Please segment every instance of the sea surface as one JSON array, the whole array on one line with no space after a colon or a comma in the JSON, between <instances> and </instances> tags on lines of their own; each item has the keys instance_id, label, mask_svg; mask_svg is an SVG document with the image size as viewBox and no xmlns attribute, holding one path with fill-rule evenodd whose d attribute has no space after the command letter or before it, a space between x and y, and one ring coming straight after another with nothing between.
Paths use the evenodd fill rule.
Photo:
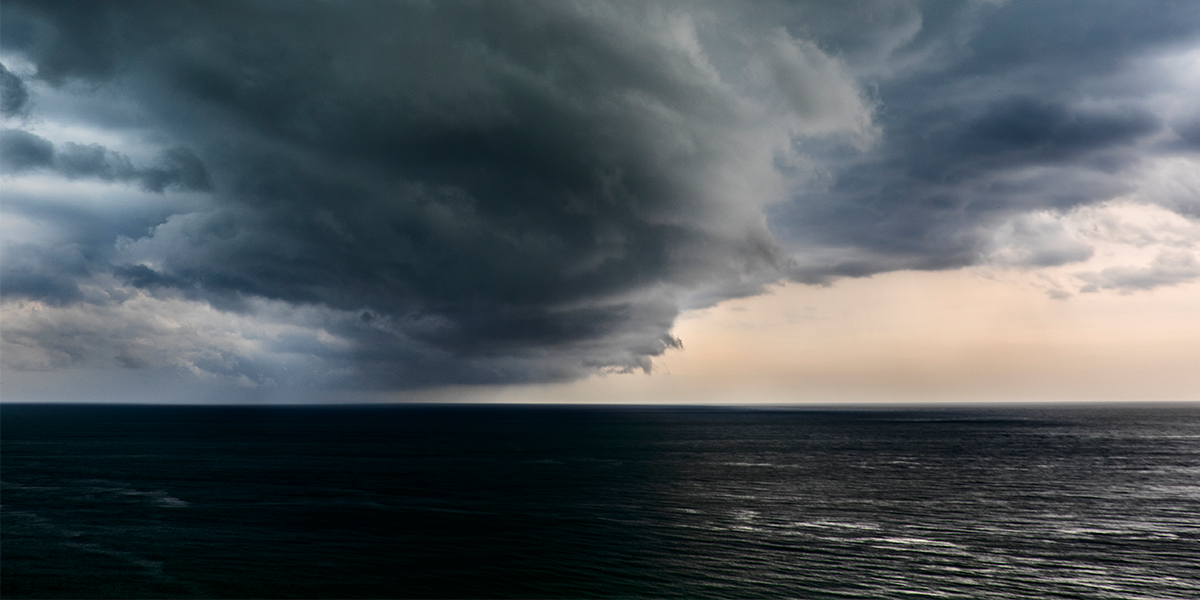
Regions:
<instances>
[{"instance_id":1,"label":"sea surface","mask_svg":"<svg viewBox=\"0 0 1200 600\"><path fill-rule=\"evenodd\" d=\"M330 407L193 407L0 404L0 593L6 598L404 598L664 597L685 598L1200 598L1200 406L1118 407L860 409L448 406Z\"/></svg>"}]
</instances>

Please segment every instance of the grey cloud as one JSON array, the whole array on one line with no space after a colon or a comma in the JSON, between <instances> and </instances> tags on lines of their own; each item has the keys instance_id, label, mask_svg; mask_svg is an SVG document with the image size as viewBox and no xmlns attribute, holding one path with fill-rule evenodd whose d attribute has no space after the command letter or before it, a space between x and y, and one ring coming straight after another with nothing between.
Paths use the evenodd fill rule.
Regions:
<instances>
[{"instance_id":1,"label":"grey cloud","mask_svg":"<svg viewBox=\"0 0 1200 600\"><path fill-rule=\"evenodd\" d=\"M67 142L57 154L57 170L69 179L92 177L108 181L134 179L135 171L130 160L125 156L96 144L83 145Z\"/></svg>"},{"instance_id":2,"label":"grey cloud","mask_svg":"<svg viewBox=\"0 0 1200 600\"><path fill-rule=\"evenodd\" d=\"M175 148L162 152L155 166L144 168L135 167L129 157L96 144L84 145L68 142L56 150L54 144L48 140L22 130L5 129L0 132L0 152L4 156L3 173L16 173L40 169L50 169L69 179L93 178L107 181L136 182L147 191L161 193L168 188L196 191L208 190L210 186L206 169L200 159L187 149Z\"/></svg>"},{"instance_id":3,"label":"grey cloud","mask_svg":"<svg viewBox=\"0 0 1200 600\"><path fill-rule=\"evenodd\" d=\"M23 81L17 76L9 71L4 65L0 63L0 114L6 117L13 117L21 114L26 110L29 99L28 91Z\"/></svg>"},{"instance_id":4,"label":"grey cloud","mask_svg":"<svg viewBox=\"0 0 1200 600\"><path fill-rule=\"evenodd\" d=\"M160 193L167 189L178 189L196 191L208 191L211 187L207 171L202 161L189 150L182 148L172 148L162 152L156 166L140 170L137 177L146 190Z\"/></svg>"},{"instance_id":5,"label":"grey cloud","mask_svg":"<svg viewBox=\"0 0 1200 600\"><path fill-rule=\"evenodd\" d=\"M888 3L872 4L893 35L873 34L874 40L907 40L871 50L843 30L828 29L832 44L847 48L852 70L877 74L878 123L883 133L877 146L859 155L824 151L813 158L828 175L798 188L792 202L770 208L772 229L786 246L804 254L791 278L807 282L906 268L923 269L956 268L989 260L993 233L1022 214L1098 203L1132 191L1129 174L1148 156L1169 155L1173 148L1149 143L1165 126L1150 100L1157 93L1168 93L1170 81L1150 81L1133 68L1139 58L1200 41L1200 9L1192 2L1163 2L1148 10L1130 1L1041 3L1016 1L996 4L916 5L923 26L911 36L911 20L885 17L904 13ZM1051 253L1025 252L1031 266L1087 257L1086 251L1064 247ZM822 251L842 247L842 254Z\"/></svg>"},{"instance_id":6,"label":"grey cloud","mask_svg":"<svg viewBox=\"0 0 1200 600\"><path fill-rule=\"evenodd\" d=\"M1037 214L1018 217L996 231L987 255L989 261L996 264L1033 268L1057 266L1087 260L1093 256L1094 248L1089 244L1069 234L1058 219L1048 214Z\"/></svg>"},{"instance_id":7,"label":"grey cloud","mask_svg":"<svg viewBox=\"0 0 1200 600\"><path fill-rule=\"evenodd\" d=\"M7 129L0 130L0 167L7 173L14 173L41 168L49 168L53 166L55 152L53 143L48 140L21 130Z\"/></svg>"},{"instance_id":8,"label":"grey cloud","mask_svg":"<svg viewBox=\"0 0 1200 600\"><path fill-rule=\"evenodd\" d=\"M288 367L313 367L313 360L292 360L293 365L280 364L280 358L247 356L229 343L230 335L209 323L171 312L172 306L151 306L136 302L101 305L83 303L49 309L40 306L32 318L28 311L17 312L7 319L3 335L6 363L28 370L50 370L72 368L172 369L211 379L223 379L250 386L273 385L275 376L287 373ZM253 334L241 340L257 341Z\"/></svg>"},{"instance_id":9,"label":"grey cloud","mask_svg":"<svg viewBox=\"0 0 1200 600\"><path fill-rule=\"evenodd\" d=\"M1176 126L1175 131L1185 146L1194 151L1200 151L1200 116L1194 120Z\"/></svg>"},{"instance_id":10,"label":"grey cloud","mask_svg":"<svg viewBox=\"0 0 1200 600\"><path fill-rule=\"evenodd\" d=\"M210 187L207 172L203 164L191 151L180 148L173 148L162 152L155 166L144 168L135 168L128 157L97 144L84 145L66 142L56 156L57 170L69 179L84 178L95 178L107 181L134 181L147 191L161 193L168 188L193 191L207 191Z\"/></svg>"},{"instance_id":11,"label":"grey cloud","mask_svg":"<svg viewBox=\"0 0 1200 600\"><path fill-rule=\"evenodd\" d=\"M1088 283L1080 289L1081 293L1095 292L1105 289L1117 290L1126 293L1149 290L1161 287L1177 285L1200 279L1200 264L1192 253L1185 251L1164 251L1147 267L1110 267L1097 272L1079 273L1074 276Z\"/></svg>"},{"instance_id":12,"label":"grey cloud","mask_svg":"<svg viewBox=\"0 0 1200 600\"><path fill-rule=\"evenodd\" d=\"M70 78L85 77L91 78L111 75L119 62L125 42L113 35L114 20L122 18L105 7L103 3L84 0L62 0L29 4L18 2L6 5L4 19L0 26L0 42L6 50L18 51L35 58L38 68L38 77L56 84L61 84ZM148 34L153 29L147 21L139 23L125 22L126 26L142 26Z\"/></svg>"},{"instance_id":13,"label":"grey cloud","mask_svg":"<svg viewBox=\"0 0 1200 600\"><path fill-rule=\"evenodd\" d=\"M1092 151L1116 148L1129 144L1159 129L1160 124L1153 115L1134 109L1118 112L1104 112L1048 103L1028 98L1015 98L990 105L984 115L967 124L954 140L944 145L945 153L937 157L961 168L1009 166L1026 163L1044 165L1076 159ZM924 170L934 177L953 177L954 173L930 171Z\"/></svg>"},{"instance_id":14,"label":"grey cloud","mask_svg":"<svg viewBox=\"0 0 1200 600\"><path fill-rule=\"evenodd\" d=\"M54 305L60 305L74 302L84 299L78 284L79 279L89 274L89 262L79 244L67 244L48 248L32 244L5 245L3 256L3 277L0 281L0 293L7 297L19 297L42 301Z\"/></svg>"}]
</instances>

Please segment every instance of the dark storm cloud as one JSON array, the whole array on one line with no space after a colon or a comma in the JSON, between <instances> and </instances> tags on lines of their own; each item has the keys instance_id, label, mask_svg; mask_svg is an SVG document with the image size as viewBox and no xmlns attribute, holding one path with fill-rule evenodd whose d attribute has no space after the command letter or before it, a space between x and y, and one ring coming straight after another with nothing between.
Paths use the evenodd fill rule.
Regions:
<instances>
[{"instance_id":1,"label":"dark storm cloud","mask_svg":"<svg viewBox=\"0 0 1200 600\"><path fill-rule=\"evenodd\" d=\"M7 69L4 65L0 64L0 114L7 117L20 115L26 110L29 99L29 95L23 81Z\"/></svg>"},{"instance_id":2,"label":"dark storm cloud","mask_svg":"<svg viewBox=\"0 0 1200 600\"><path fill-rule=\"evenodd\" d=\"M669 334L679 310L759 292L782 276L815 283L897 269L942 269L977 263L1001 249L1008 264L1036 267L1082 260L1092 249L1022 215L1097 203L1129 188L1123 175L1165 124L1144 101L1144 89L1119 77L1139 55L1197 38L1200 11L1193 2L1163 3L1148 11L1134 3L923 3L883 0L847 3L675 4L589 2L360 3L7 3L0 43L25 65L3 83L38 93L5 115L47 110L65 122L101 128L126 144L45 140L31 124L3 132L4 169L12 175L47 174L80 182L125 183L153 192L205 192L203 205L53 211L32 197L17 198L6 210L60 227L62 238L19 246L6 261L4 294L66 305L123 285L162 298L201 302L241 318L298 319L299 331L256 340L274 356L307 356L317 362L287 369L326 372L361 385L408 387L440 384L566 380L604 369L648 369L650 358L681 344ZM201 371L265 383L286 369L225 350L189 362ZM21 335L68 340L77 330L50 325ZM142 167L129 157L142 148L168 148ZM152 364L151 356L122 349L130 365ZM1177 127L1176 145L1189 143L1190 129Z\"/></svg>"},{"instance_id":3,"label":"dark storm cloud","mask_svg":"<svg viewBox=\"0 0 1200 600\"><path fill-rule=\"evenodd\" d=\"M1073 108L1063 103L1053 104L1029 98L1015 98L1002 101L987 107L983 115L966 123L946 137L935 136L931 144L942 152L924 158L928 161L915 169L922 177L936 181L956 180L978 175L982 172L1031 164L1050 165L1077 160L1093 152L1125 146L1160 128L1160 123L1153 115L1133 109L1109 112Z\"/></svg>"},{"instance_id":4,"label":"dark storm cloud","mask_svg":"<svg viewBox=\"0 0 1200 600\"><path fill-rule=\"evenodd\" d=\"M24 131L12 129L2 129L0 133L0 156L3 160L0 166L5 173L14 173L41 168L53 167L55 150L52 142Z\"/></svg>"},{"instance_id":5,"label":"dark storm cloud","mask_svg":"<svg viewBox=\"0 0 1200 600\"><path fill-rule=\"evenodd\" d=\"M846 31L850 19L823 24L826 40L856 62L851 67L877 76L878 119L884 133L879 144L864 154L832 158L833 181L799 192L794 202L773 208L772 227L784 240L801 247L840 247L851 251L800 261L792 277L811 283L902 268L932 269L961 267L985 260L992 230L1020 214L1041 210L1061 211L1106 200L1131 190L1125 172L1165 147L1145 147L1145 142L1165 127L1145 100L1155 93L1133 68L1138 59L1200 39L1200 6L1187 2L1136 3L1110 2L914 4L921 26L904 45L881 33L863 38ZM913 18L894 3L880 2L856 8L900 33ZM1077 260L1089 253L1076 251L1057 254L1062 263ZM870 44L887 44L891 51L884 59ZM1047 253L1037 266L1053 265L1055 258Z\"/></svg>"},{"instance_id":6,"label":"dark storm cloud","mask_svg":"<svg viewBox=\"0 0 1200 600\"><path fill-rule=\"evenodd\" d=\"M136 182L147 191L161 193L168 187L184 190L203 191L209 188L207 172L197 157L186 149L174 148L163 152L155 166L144 168L135 168L128 157L95 144L83 145L66 143L56 155L57 170L69 179L94 178L106 181L117 181Z\"/></svg>"},{"instance_id":7,"label":"dark storm cloud","mask_svg":"<svg viewBox=\"0 0 1200 600\"><path fill-rule=\"evenodd\" d=\"M159 137L199 152L169 154L159 170L134 168L127 157L95 144L61 144L48 159L46 142L19 131L10 136L23 159L14 170L49 169L68 178L137 182L147 189L204 188L211 174L214 202L203 210L173 215L111 255L111 272L124 283L167 297L176 294L233 311L251 311L255 298L376 316L327 325L356 344L342 352L357 371L389 385L570 379L600 369L647 369L650 358L680 344L669 333L683 297L696 289L758 286L786 260L763 224L760 210L775 182L770 149L790 122L823 134L858 127L867 120L853 85L830 58L763 27L771 43L737 50L771 68L766 87L789 78L781 115L767 115L719 78L695 43L695 24L682 12L656 6L499 3L427 5L392 3L175 5L147 4L30 5L16 8L5 44L35 64L38 78L52 86L95 90L137 104Z\"/></svg>"},{"instance_id":8,"label":"dark storm cloud","mask_svg":"<svg viewBox=\"0 0 1200 600\"><path fill-rule=\"evenodd\" d=\"M161 193L168 187L184 190L200 191L209 189L208 174L203 164L190 150L175 148L162 152L155 166L144 168L135 167L129 157L96 144L83 145L67 142L57 149L51 141L21 130L4 128L0 133L0 153L4 158L0 172L13 174L40 169L52 170L69 179L93 178L105 181L137 182L146 191Z\"/></svg>"}]
</instances>

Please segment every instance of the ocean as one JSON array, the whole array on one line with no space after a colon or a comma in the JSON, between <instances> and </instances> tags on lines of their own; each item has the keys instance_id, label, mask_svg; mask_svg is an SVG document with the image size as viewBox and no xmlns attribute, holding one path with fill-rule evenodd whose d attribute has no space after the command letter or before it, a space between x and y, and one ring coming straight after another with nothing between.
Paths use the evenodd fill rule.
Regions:
<instances>
[{"instance_id":1,"label":"ocean","mask_svg":"<svg viewBox=\"0 0 1200 600\"><path fill-rule=\"evenodd\" d=\"M989 598L1200 598L1200 405L866 409L680 407L448 406L257 407L3 404L0 408L0 594L5 598Z\"/></svg>"}]
</instances>

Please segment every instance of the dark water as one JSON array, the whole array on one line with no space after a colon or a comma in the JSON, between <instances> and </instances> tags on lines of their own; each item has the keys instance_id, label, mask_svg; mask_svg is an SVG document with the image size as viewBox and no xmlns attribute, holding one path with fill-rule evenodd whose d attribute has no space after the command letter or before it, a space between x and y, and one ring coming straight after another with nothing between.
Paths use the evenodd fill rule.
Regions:
<instances>
[{"instance_id":1,"label":"dark water","mask_svg":"<svg viewBox=\"0 0 1200 600\"><path fill-rule=\"evenodd\" d=\"M393 597L1200 598L1200 408L971 409L883 411L484 407L274 408L2 405L1 592L4 597Z\"/></svg>"}]
</instances>

